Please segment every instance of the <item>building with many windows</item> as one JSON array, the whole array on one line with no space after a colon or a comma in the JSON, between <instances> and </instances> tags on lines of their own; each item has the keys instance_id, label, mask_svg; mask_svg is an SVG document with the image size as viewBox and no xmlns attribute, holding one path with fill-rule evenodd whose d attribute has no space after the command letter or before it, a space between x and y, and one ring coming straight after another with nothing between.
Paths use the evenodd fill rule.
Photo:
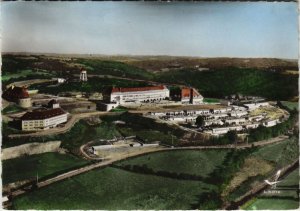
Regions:
<instances>
[{"instance_id":1,"label":"building with many windows","mask_svg":"<svg viewBox=\"0 0 300 211\"><path fill-rule=\"evenodd\" d=\"M109 101L114 103L125 104L123 103L138 102L156 102L161 100L168 99L170 95L169 93L169 89L165 86L161 85L161 86L144 87L130 88L112 88L112 89L110 93L110 97Z\"/></svg>"},{"instance_id":2,"label":"building with many windows","mask_svg":"<svg viewBox=\"0 0 300 211\"><path fill-rule=\"evenodd\" d=\"M56 127L59 124L67 122L67 114L65 111L58 107L59 108L45 109L41 109L35 110L31 112L26 112L21 118L22 130L25 131L33 131L44 130Z\"/></svg>"},{"instance_id":3,"label":"building with many windows","mask_svg":"<svg viewBox=\"0 0 300 211\"><path fill-rule=\"evenodd\" d=\"M183 103L184 104L199 104L203 103L203 97L195 88L191 88L186 87L182 88L176 88L171 91L171 96L172 100L177 101L179 101Z\"/></svg>"}]
</instances>

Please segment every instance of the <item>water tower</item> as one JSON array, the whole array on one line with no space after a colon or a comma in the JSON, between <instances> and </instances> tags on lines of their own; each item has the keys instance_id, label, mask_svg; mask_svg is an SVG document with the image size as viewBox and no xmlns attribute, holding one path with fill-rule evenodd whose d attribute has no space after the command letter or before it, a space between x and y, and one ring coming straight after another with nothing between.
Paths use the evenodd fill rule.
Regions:
<instances>
[{"instance_id":1,"label":"water tower","mask_svg":"<svg viewBox=\"0 0 300 211\"><path fill-rule=\"evenodd\" d=\"M82 68L80 72L80 81L87 81L87 71Z\"/></svg>"}]
</instances>

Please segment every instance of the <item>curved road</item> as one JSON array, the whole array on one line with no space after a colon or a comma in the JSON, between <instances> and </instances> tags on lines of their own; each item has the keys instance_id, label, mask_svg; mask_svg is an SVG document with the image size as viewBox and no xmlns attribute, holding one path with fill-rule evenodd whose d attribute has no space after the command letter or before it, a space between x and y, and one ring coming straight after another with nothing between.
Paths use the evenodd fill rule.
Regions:
<instances>
[{"instance_id":1,"label":"curved road","mask_svg":"<svg viewBox=\"0 0 300 211\"><path fill-rule=\"evenodd\" d=\"M104 112L100 111L96 111L94 112L84 113L76 114L72 114L71 117L63 127L58 127L47 130L40 131L31 133L13 134L12 134L7 137L11 138L26 137L30 136L32 137L50 135L59 134L64 133L71 129L80 119L82 119L94 116L113 115L117 115L114 113Z\"/></svg>"},{"instance_id":2,"label":"curved road","mask_svg":"<svg viewBox=\"0 0 300 211\"><path fill-rule=\"evenodd\" d=\"M181 150L205 149L228 149L237 148L239 149L252 147L252 145L257 146L264 146L270 144L271 144L282 141L288 138L288 136L281 136L268 140L259 142L251 144L246 144L235 146L235 145L213 146L197 146L187 147L165 148L153 148L154 150L153 151L141 152L137 152L129 154L127 154L124 156L119 156L118 158L107 160L105 160L101 162L94 163L84 167L67 172L46 180L37 183L38 188L47 186L53 183L84 173L97 168L105 167L117 161L119 161L127 158L150 153L162 151ZM11 193L12 197L14 197L25 193L30 190L32 186L30 184L29 186L16 190Z\"/></svg>"}]
</instances>

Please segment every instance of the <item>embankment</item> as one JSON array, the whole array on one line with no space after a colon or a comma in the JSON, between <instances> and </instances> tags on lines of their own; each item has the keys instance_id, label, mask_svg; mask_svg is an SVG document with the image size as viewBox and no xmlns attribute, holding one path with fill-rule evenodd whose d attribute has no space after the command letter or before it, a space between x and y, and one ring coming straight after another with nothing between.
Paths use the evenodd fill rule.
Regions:
<instances>
[{"instance_id":1,"label":"embankment","mask_svg":"<svg viewBox=\"0 0 300 211\"><path fill-rule=\"evenodd\" d=\"M39 154L47 152L53 152L58 150L60 146L61 142L62 141L49 141L51 142L41 143L35 143L37 142L25 144L13 147L2 149L2 154L1 159L4 160L11 159L27 155Z\"/></svg>"}]
</instances>

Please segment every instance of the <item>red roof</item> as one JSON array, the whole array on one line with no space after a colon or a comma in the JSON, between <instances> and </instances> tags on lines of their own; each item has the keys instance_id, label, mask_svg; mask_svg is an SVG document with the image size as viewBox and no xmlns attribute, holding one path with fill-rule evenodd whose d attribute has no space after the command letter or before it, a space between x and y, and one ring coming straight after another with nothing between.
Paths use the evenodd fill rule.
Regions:
<instances>
[{"instance_id":1,"label":"red roof","mask_svg":"<svg viewBox=\"0 0 300 211\"><path fill-rule=\"evenodd\" d=\"M181 97L190 97L190 88L182 88L181 93Z\"/></svg>"},{"instance_id":2,"label":"red roof","mask_svg":"<svg viewBox=\"0 0 300 211\"><path fill-rule=\"evenodd\" d=\"M182 88L181 91L181 97L184 98L189 98L191 94L191 90L193 90L193 97L197 97L201 95L199 93L196 89L192 88Z\"/></svg>"},{"instance_id":3,"label":"red roof","mask_svg":"<svg viewBox=\"0 0 300 211\"><path fill-rule=\"evenodd\" d=\"M37 110L30 112L25 113L21 118L21 120L41 120L57 116L64 114L65 114L65 111L60 108L54 108L56 109L39 110Z\"/></svg>"},{"instance_id":4,"label":"red roof","mask_svg":"<svg viewBox=\"0 0 300 211\"><path fill-rule=\"evenodd\" d=\"M24 87L20 87L12 86L10 87L6 90L5 91L3 94L3 98L4 98L11 101L17 101L18 99L29 98L29 94L26 88Z\"/></svg>"},{"instance_id":5,"label":"red roof","mask_svg":"<svg viewBox=\"0 0 300 211\"><path fill-rule=\"evenodd\" d=\"M160 86L144 87L128 88L113 88L111 92L111 93L122 92L136 92L143 91L158 90L164 90L166 87L162 85Z\"/></svg>"}]
</instances>

